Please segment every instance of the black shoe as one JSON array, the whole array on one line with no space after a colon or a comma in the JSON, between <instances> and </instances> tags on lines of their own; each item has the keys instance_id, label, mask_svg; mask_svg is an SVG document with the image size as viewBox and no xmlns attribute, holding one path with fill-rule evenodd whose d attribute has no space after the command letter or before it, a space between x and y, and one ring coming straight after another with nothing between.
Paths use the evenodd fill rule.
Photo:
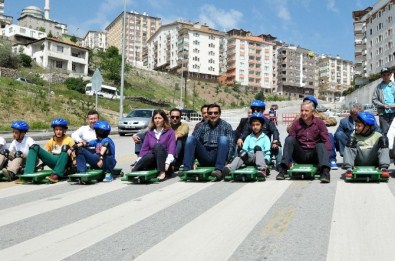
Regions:
<instances>
[{"instance_id":1,"label":"black shoe","mask_svg":"<svg viewBox=\"0 0 395 261\"><path fill-rule=\"evenodd\" d=\"M262 170L258 170L257 175L257 177L262 178L264 178L266 175L266 170L264 169L260 169Z\"/></svg>"},{"instance_id":2,"label":"black shoe","mask_svg":"<svg viewBox=\"0 0 395 261\"><path fill-rule=\"evenodd\" d=\"M285 178L286 170L284 170L280 165L279 169L279 173L276 177L276 180L284 180Z\"/></svg>"},{"instance_id":3,"label":"black shoe","mask_svg":"<svg viewBox=\"0 0 395 261\"><path fill-rule=\"evenodd\" d=\"M211 176L216 178L216 181L218 181L222 180L222 172L219 170L214 170L211 174Z\"/></svg>"},{"instance_id":4,"label":"black shoe","mask_svg":"<svg viewBox=\"0 0 395 261\"><path fill-rule=\"evenodd\" d=\"M225 177L230 175L231 169L229 167L225 166L222 172L222 175Z\"/></svg>"},{"instance_id":5,"label":"black shoe","mask_svg":"<svg viewBox=\"0 0 395 261\"><path fill-rule=\"evenodd\" d=\"M320 178L320 181L323 183L330 183L330 176L329 169L327 168L323 168Z\"/></svg>"}]
</instances>

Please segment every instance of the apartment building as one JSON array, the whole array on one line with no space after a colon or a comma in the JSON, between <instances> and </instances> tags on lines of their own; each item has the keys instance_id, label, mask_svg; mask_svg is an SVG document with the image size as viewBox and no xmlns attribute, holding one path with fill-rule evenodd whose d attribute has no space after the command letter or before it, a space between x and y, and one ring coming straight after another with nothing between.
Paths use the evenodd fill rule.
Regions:
<instances>
[{"instance_id":1,"label":"apartment building","mask_svg":"<svg viewBox=\"0 0 395 261\"><path fill-rule=\"evenodd\" d=\"M226 84L231 85L236 83L254 90L262 90L265 92L271 92L274 90L273 85L273 48L276 44L263 39L265 35L255 36L248 31L240 29L234 29L227 32L228 39L227 52L227 63Z\"/></svg>"},{"instance_id":2,"label":"apartment building","mask_svg":"<svg viewBox=\"0 0 395 261\"><path fill-rule=\"evenodd\" d=\"M176 22L161 26L158 30L148 41L148 68L156 70L171 71L181 73L181 69L184 75L188 75L188 77L203 78L210 80L216 81L219 75L226 71L226 34L202 24L182 21L176 21Z\"/></svg>"},{"instance_id":3,"label":"apartment building","mask_svg":"<svg viewBox=\"0 0 395 261\"><path fill-rule=\"evenodd\" d=\"M378 0L374 5L363 10L353 12L354 35L355 51L355 77L356 85L362 85L366 83L366 79L369 75L379 73L382 67L393 67L395 63L394 59L395 55L394 48L395 38L394 34L395 26L394 18L395 20L395 0Z\"/></svg>"},{"instance_id":4,"label":"apartment building","mask_svg":"<svg viewBox=\"0 0 395 261\"><path fill-rule=\"evenodd\" d=\"M18 21L18 26L25 27L40 31L44 30L48 35L51 34L55 37L60 38L62 35L67 33L67 25L62 23L57 22L45 17L43 11L39 8L35 6L28 6L22 10L21 16L17 19Z\"/></svg>"},{"instance_id":5,"label":"apartment building","mask_svg":"<svg viewBox=\"0 0 395 261\"><path fill-rule=\"evenodd\" d=\"M32 42L25 47L23 51L25 54L31 56L34 61L43 68L47 68L52 70L70 74L73 75L88 75L88 63L89 53L88 49L79 46L73 45L55 38L44 38L39 40Z\"/></svg>"},{"instance_id":6,"label":"apartment building","mask_svg":"<svg viewBox=\"0 0 395 261\"><path fill-rule=\"evenodd\" d=\"M0 0L0 28L5 28L5 26L12 24L13 18L14 17L4 15L4 0Z\"/></svg>"},{"instance_id":7,"label":"apartment building","mask_svg":"<svg viewBox=\"0 0 395 261\"><path fill-rule=\"evenodd\" d=\"M106 44L106 34L105 32L95 31L88 31L81 43L82 47L88 48L94 50L100 50L104 51L107 49Z\"/></svg>"},{"instance_id":8,"label":"apartment building","mask_svg":"<svg viewBox=\"0 0 395 261\"><path fill-rule=\"evenodd\" d=\"M326 55L322 55L318 58L319 78L319 86L318 95L320 99L325 100L329 102L334 102L339 100L342 93L344 91L351 87L351 83L353 79L354 71L353 62L342 59L338 56L337 57L333 57Z\"/></svg>"},{"instance_id":9,"label":"apartment building","mask_svg":"<svg viewBox=\"0 0 395 261\"><path fill-rule=\"evenodd\" d=\"M134 11L130 12L126 12L125 53L126 62L135 66L139 66L141 67L147 64L147 40L154 34L161 24L161 20L162 19L150 16L146 13L140 14ZM122 49L123 11L117 18L106 27L107 36L107 48L111 46L117 47L121 51Z\"/></svg>"},{"instance_id":10,"label":"apartment building","mask_svg":"<svg viewBox=\"0 0 395 261\"><path fill-rule=\"evenodd\" d=\"M32 41L32 40L36 40L47 37L47 33L25 27L22 27L18 25L12 24L13 25L8 25L4 28L0 29L0 35L9 38L13 43L20 44L25 44Z\"/></svg>"},{"instance_id":11,"label":"apartment building","mask_svg":"<svg viewBox=\"0 0 395 261\"><path fill-rule=\"evenodd\" d=\"M316 54L309 50L298 46L286 45L284 45L278 48L277 58L277 71L278 93L293 98L301 98L307 95L315 95L318 90L318 68L316 64Z\"/></svg>"}]
</instances>

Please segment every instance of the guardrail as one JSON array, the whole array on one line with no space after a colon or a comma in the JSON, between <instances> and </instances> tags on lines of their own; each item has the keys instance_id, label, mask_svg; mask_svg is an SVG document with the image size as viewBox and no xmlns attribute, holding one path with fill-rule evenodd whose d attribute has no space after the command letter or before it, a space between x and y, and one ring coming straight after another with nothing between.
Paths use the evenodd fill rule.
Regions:
<instances>
[{"instance_id":1,"label":"guardrail","mask_svg":"<svg viewBox=\"0 0 395 261\"><path fill-rule=\"evenodd\" d=\"M295 118L300 114L298 113L283 113L282 116L282 124L287 124L292 123Z\"/></svg>"}]
</instances>

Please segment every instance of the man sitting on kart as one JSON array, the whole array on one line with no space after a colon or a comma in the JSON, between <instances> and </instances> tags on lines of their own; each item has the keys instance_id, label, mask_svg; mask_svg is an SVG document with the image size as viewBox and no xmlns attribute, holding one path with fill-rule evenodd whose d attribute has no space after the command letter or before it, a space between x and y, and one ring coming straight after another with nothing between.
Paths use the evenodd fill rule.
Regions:
<instances>
[{"instance_id":1,"label":"man sitting on kart","mask_svg":"<svg viewBox=\"0 0 395 261\"><path fill-rule=\"evenodd\" d=\"M331 145L328 134L328 130L325 125L324 121L314 115L315 107L314 103L311 100L307 99L303 101L301 106L300 119L294 120L289 130L289 135L285 140L283 155L279 169L279 173L276 177L277 180L284 180L288 167L292 160L297 163L308 164L316 164L318 163L321 175L320 179L322 183L330 183L330 174L329 159L328 155L331 150Z\"/></svg>"},{"instance_id":2,"label":"man sitting on kart","mask_svg":"<svg viewBox=\"0 0 395 261\"><path fill-rule=\"evenodd\" d=\"M249 165L254 165L258 168L257 177L264 177L266 174L266 164L270 159L270 147L271 147L269 138L263 133L263 127L265 123L264 116L258 112L254 112L249 119L249 123L252 128L252 132L244 141L242 150L240 152L238 157L234 158L232 162L224 167L223 173L225 177L232 171L236 170L244 164Z\"/></svg>"},{"instance_id":3,"label":"man sitting on kart","mask_svg":"<svg viewBox=\"0 0 395 261\"><path fill-rule=\"evenodd\" d=\"M386 172L390 164L388 138L376 130L376 121L374 115L368 112L359 112L355 120L355 132L350 137L346 145L344 152L344 163L343 168L347 170L346 173L352 173L352 168L355 166L377 166L382 170Z\"/></svg>"}]
</instances>

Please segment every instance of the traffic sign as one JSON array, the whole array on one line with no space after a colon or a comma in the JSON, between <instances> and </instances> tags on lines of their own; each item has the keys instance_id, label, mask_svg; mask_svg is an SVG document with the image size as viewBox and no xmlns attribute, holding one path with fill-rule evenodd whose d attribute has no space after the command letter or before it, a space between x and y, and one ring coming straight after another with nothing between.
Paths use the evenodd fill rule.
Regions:
<instances>
[{"instance_id":1,"label":"traffic sign","mask_svg":"<svg viewBox=\"0 0 395 261\"><path fill-rule=\"evenodd\" d=\"M101 74L99 69L97 68L94 73L91 80L92 84L92 90L96 92L101 90L102 82L103 82L103 78Z\"/></svg>"}]
</instances>

